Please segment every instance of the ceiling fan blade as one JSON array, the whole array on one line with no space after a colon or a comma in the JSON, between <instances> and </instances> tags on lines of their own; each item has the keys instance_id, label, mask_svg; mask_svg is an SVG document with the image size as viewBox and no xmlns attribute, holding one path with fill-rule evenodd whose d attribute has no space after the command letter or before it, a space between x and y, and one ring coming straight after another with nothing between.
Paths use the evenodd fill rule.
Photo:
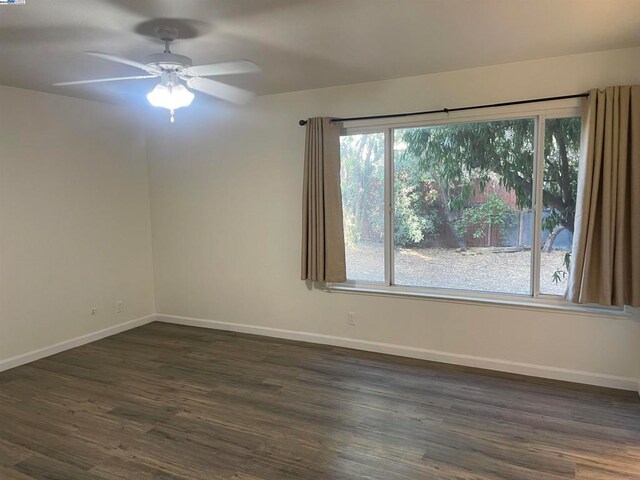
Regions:
<instances>
[{"instance_id":1,"label":"ceiling fan blade","mask_svg":"<svg viewBox=\"0 0 640 480\"><path fill-rule=\"evenodd\" d=\"M161 73L155 68L136 61L110 54L100 52L88 51L87 50L86 54L98 57L106 60L123 64L131 66L145 71L152 74Z\"/></svg>"},{"instance_id":2,"label":"ceiling fan blade","mask_svg":"<svg viewBox=\"0 0 640 480\"><path fill-rule=\"evenodd\" d=\"M199 77L195 77L187 80L187 85L193 89L201 92L233 103L244 104L248 102L255 97L255 93L209 79Z\"/></svg>"},{"instance_id":3,"label":"ceiling fan blade","mask_svg":"<svg viewBox=\"0 0 640 480\"><path fill-rule=\"evenodd\" d=\"M256 73L261 71L260 67L254 63L247 60L239 60L237 61L231 61L188 67L187 72L188 74L198 76L211 76L237 74Z\"/></svg>"},{"instance_id":4,"label":"ceiling fan blade","mask_svg":"<svg viewBox=\"0 0 640 480\"><path fill-rule=\"evenodd\" d=\"M160 75L152 74L154 75L143 75L139 76L119 77L109 78L95 79L85 80L73 81L54 83L53 86L65 86L74 85L89 84L107 82L127 80L133 80L155 78Z\"/></svg>"}]
</instances>

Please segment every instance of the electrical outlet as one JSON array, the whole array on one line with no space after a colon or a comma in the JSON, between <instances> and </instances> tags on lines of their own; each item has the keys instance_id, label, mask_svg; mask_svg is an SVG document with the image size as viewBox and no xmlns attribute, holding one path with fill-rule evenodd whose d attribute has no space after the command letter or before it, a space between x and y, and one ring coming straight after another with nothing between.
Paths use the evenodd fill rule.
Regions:
<instances>
[{"instance_id":1,"label":"electrical outlet","mask_svg":"<svg viewBox=\"0 0 640 480\"><path fill-rule=\"evenodd\" d=\"M123 313L124 309L124 306L123 301L119 300L120 301L116 301L115 306L116 313Z\"/></svg>"},{"instance_id":2,"label":"electrical outlet","mask_svg":"<svg viewBox=\"0 0 640 480\"><path fill-rule=\"evenodd\" d=\"M90 311L90 315L97 315L98 309L97 307L93 307Z\"/></svg>"},{"instance_id":3,"label":"electrical outlet","mask_svg":"<svg viewBox=\"0 0 640 480\"><path fill-rule=\"evenodd\" d=\"M354 312L348 312L348 325L356 325L356 319L355 321L356 313Z\"/></svg>"}]
</instances>

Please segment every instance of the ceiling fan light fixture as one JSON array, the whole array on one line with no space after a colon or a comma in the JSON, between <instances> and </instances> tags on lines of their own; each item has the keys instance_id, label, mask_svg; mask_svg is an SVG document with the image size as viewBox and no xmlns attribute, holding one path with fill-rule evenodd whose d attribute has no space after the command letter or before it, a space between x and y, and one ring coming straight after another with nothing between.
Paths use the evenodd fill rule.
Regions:
<instances>
[{"instance_id":1,"label":"ceiling fan light fixture","mask_svg":"<svg viewBox=\"0 0 640 480\"><path fill-rule=\"evenodd\" d=\"M169 109L171 113L171 123L174 123L174 111L180 108L189 106L192 102L195 96L194 94L178 81L174 81L170 78L163 78L162 82L155 87L152 91L147 94L147 99L152 106Z\"/></svg>"},{"instance_id":2,"label":"ceiling fan light fixture","mask_svg":"<svg viewBox=\"0 0 640 480\"><path fill-rule=\"evenodd\" d=\"M190 106L195 96L191 90L236 104L245 104L254 97L255 93L231 85L206 78L212 76L245 74L260 72L259 66L248 60L241 59L193 66L192 60L187 56L172 53L169 45L180 36L178 30L171 26L162 26L156 29L156 37L165 43L164 52L150 55L141 62L109 53L86 51L88 55L131 67L144 71L145 75L78 80L55 83L56 86L70 86L147 79L160 77L160 82L146 97L152 106L168 109L171 113L171 121L173 124L175 109Z\"/></svg>"}]
</instances>

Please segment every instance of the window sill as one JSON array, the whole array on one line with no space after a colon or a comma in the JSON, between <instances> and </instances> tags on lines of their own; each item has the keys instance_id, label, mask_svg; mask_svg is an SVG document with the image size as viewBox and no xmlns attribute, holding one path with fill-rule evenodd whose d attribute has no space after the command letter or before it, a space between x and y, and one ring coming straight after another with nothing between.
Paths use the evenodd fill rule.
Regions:
<instances>
[{"instance_id":1,"label":"window sill","mask_svg":"<svg viewBox=\"0 0 640 480\"><path fill-rule=\"evenodd\" d=\"M476 304L488 306L493 305L498 305L509 308L523 309L541 311L552 311L583 315L602 317L631 318L632 314L627 308L607 307L592 305L578 305L570 303L558 297L547 299L534 298L523 295L520 299L516 296L508 297L503 295L479 293L475 294L463 292L453 293L423 289L415 289L411 287L404 287L380 285L344 284L327 284L322 288L329 293L338 293L381 296L439 301L453 303Z\"/></svg>"}]
</instances>

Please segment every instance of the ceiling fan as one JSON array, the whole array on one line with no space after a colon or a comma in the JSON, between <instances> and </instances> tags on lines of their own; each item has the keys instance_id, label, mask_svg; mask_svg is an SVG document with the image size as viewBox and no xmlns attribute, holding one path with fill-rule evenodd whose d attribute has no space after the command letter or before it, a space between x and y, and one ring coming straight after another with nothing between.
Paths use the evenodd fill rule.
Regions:
<instances>
[{"instance_id":1,"label":"ceiling fan","mask_svg":"<svg viewBox=\"0 0 640 480\"><path fill-rule=\"evenodd\" d=\"M204 77L235 74L254 73L261 71L259 66L247 60L240 60L193 66L192 61L189 57L172 53L169 45L178 38L179 32L177 28L166 26L155 29L156 36L165 43L164 52L147 56L143 63L106 53L96 52L85 52L90 55L137 68L144 71L147 75L94 79L55 83L54 86L66 86L128 80L134 80L154 78L160 77L160 82L152 91L147 94L147 99L151 105L168 109L171 114L171 122L174 123L174 113L176 109L190 105L195 95L187 87L205 94L225 100L233 103L244 104L256 95L252 92Z\"/></svg>"}]
</instances>

